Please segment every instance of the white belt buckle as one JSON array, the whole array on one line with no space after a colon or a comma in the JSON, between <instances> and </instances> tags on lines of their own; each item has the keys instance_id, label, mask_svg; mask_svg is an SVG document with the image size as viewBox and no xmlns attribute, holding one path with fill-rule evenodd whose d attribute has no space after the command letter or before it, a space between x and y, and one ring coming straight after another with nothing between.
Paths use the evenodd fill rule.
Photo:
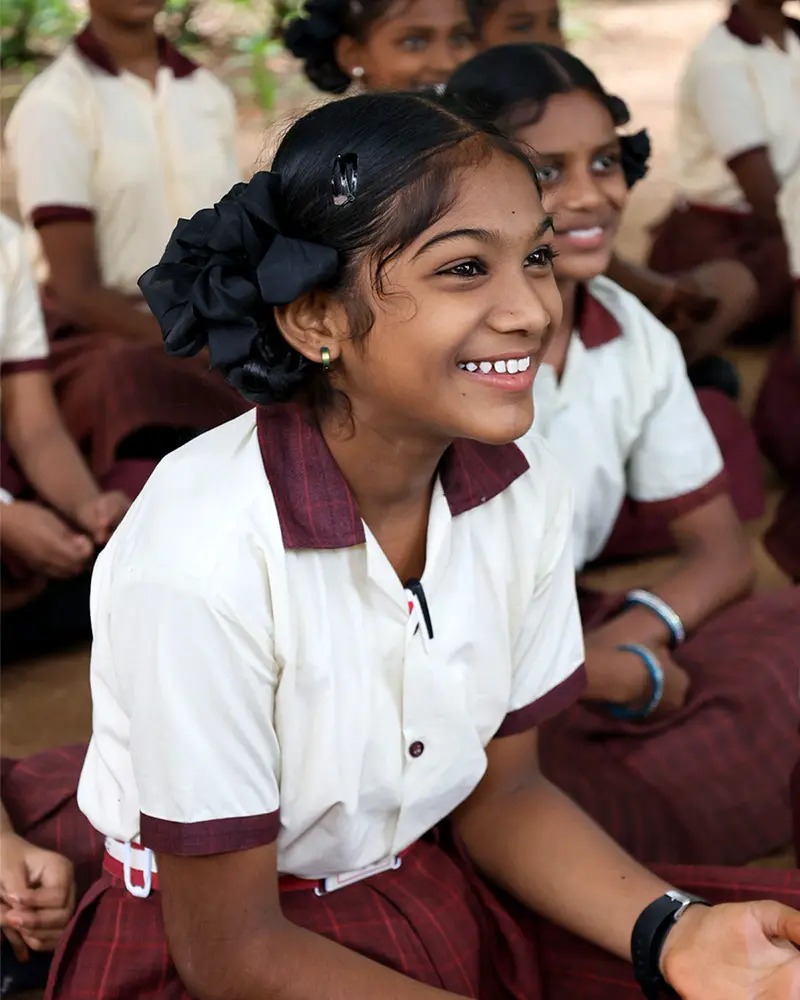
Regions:
<instances>
[{"instance_id":1,"label":"white belt buckle","mask_svg":"<svg viewBox=\"0 0 800 1000\"><path fill-rule=\"evenodd\" d=\"M320 897L361 881L390 870L398 870L402 864L402 857L392 855L385 860L374 865L354 871L344 873L321 880L321 885L315 886L314 893Z\"/></svg>"},{"instance_id":2,"label":"white belt buckle","mask_svg":"<svg viewBox=\"0 0 800 1000\"><path fill-rule=\"evenodd\" d=\"M124 883L127 890L130 894L138 898L147 898L150 894L152 887L152 864L153 852L147 848L143 848L144 864L141 870L144 882L143 886L134 885L131 878L132 862L132 846L130 841L125 841L124 846L123 869Z\"/></svg>"}]
</instances>

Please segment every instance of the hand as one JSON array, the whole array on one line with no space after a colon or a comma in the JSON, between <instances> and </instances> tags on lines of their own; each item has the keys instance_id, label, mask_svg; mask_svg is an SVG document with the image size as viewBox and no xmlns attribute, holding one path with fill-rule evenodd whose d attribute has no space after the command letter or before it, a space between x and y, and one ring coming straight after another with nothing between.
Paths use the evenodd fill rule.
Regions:
<instances>
[{"instance_id":1,"label":"hand","mask_svg":"<svg viewBox=\"0 0 800 1000\"><path fill-rule=\"evenodd\" d=\"M800 941L800 913L778 903L766 902L721 905L710 908L698 905L691 906L670 932L665 942L661 958L662 973L673 988L686 1000L796 1000L800 995L800 954L795 947Z\"/></svg>"},{"instance_id":2,"label":"hand","mask_svg":"<svg viewBox=\"0 0 800 1000\"><path fill-rule=\"evenodd\" d=\"M664 678L664 688L662 698L658 707L650 717L657 718L671 714L684 706L687 700L691 684L690 677L686 670L675 661L667 647L653 647L652 651L662 667Z\"/></svg>"},{"instance_id":3,"label":"hand","mask_svg":"<svg viewBox=\"0 0 800 1000\"><path fill-rule=\"evenodd\" d=\"M0 928L11 944L19 960L27 961L29 949L36 951L53 951L75 910L76 894L73 866L68 859L56 853L38 848L13 833L5 833L0 840Z\"/></svg>"},{"instance_id":4,"label":"hand","mask_svg":"<svg viewBox=\"0 0 800 1000\"><path fill-rule=\"evenodd\" d=\"M114 528L118 525L130 506L131 500L121 491L113 491L98 495L80 506L76 512L76 519L79 524L86 529L97 545L104 545L109 539Z\"/></svg>"},{"instance_id":5,"label":"hand","mask_svg":"<svg viewBox=\"0 0 800 1000\"><path fill-rule=\"evenodd\" d=\"M671 279L671 286L666 286L662 293L660 302L655 311L655 315L666 325L679 334L685 331L694 324L706 322L712 318L720 302L716 297L706 294L696 280L689 274L676 279Z\"/></svg>"},{"instance_id":6,"label":"hand","mask_svg":"<svg viewBox=\"0 0 800 1000\"><path fill-rule=\"evenodd\" d=\"M32 570L49 577L66 578L75 576L84 570L94 553L94 546L89 538L72 530L57 514L38 504L21 501L16 501L4 507L0 521L0 542L21 558Z\"/></svg>"}]
</instances>

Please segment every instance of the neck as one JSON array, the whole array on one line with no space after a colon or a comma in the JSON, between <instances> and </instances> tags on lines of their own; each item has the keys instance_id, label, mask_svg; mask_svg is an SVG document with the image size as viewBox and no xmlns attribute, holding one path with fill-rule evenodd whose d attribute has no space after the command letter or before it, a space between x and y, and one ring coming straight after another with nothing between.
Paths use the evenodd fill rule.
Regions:
<instances>
[{"instance_id":1,"label":"neck","mask_svg":"<svg viewBox=\"0 0 800 1000\"><path fill-rule=\"evenodd\" d=\"M780 6L767 6L758 2L758 0L738 0L738 6L742 11L759 29L765 35L779 42L783 39L786 29L786 17Z\"/></svg>"},{"instance_id":2,"label":"neck","mask_svg":"<svg viewBox=\"0 0 800 1000\"><path fill-rule=\"evenodd\" d=\"M103 19L93 17L91 23L93 33L110 54L119 68L135 71L144 63L158 62L158 37L153 20L140 25L125 25Z\"/></svg>"}]
</instances>

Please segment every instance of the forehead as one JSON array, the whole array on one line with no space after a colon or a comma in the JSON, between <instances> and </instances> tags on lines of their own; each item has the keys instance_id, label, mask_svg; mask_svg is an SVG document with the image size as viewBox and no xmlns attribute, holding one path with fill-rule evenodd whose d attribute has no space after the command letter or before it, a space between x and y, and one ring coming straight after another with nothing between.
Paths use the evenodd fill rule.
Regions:
<instances>
[{"instance_id":1,"label":"forehead","mask_svg":"<svg viewBox=\"0 0 800 1000\"><path fill-rule=\"evenodd\" d=\"M547 102L544 113L537 123L520 127L515 132L515 137L531 146L538 154L543 154L593 149L614 141L616 133L610 113L596 97L585 91L577 90L564 94L553 95Z\"/></svg>"},{"instance_id":2,"label":"forehead","mask_svg":"<svg viewBox=\"0 0 800 1000\"><path fill-rule=\"evenodd\" d=\"M411 26L425 28L432 30L447 30L454 26L468 21L465 0L396 0L374 27L378 29L389 27L407 27Z\"/></svg>"}]
</instances>

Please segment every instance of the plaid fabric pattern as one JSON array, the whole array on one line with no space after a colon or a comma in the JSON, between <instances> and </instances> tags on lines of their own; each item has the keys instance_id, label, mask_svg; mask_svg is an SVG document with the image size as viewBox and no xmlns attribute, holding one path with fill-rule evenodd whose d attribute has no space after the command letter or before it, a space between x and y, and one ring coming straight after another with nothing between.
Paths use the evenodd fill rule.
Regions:
<instances>
[{"instance_id":1,"label":"plaid fabric pattern","mask_svg":"<svg viewBox=\"0 0 800 1000\"><path fill-rule=\"evenodd\" d=\"M444 830L436 831L409 854L403 867L321 898L310 891L284 893L281 901L288 919L421 982L468 997L496 1000L638 1000L640 994L627 964L530 915L483 883ZM67 939L55 957L47 1000L190 1000L168 955L158 895L140 901L127 893L120 881L105 874L84 900ZM800 875L795 872L745 870L669 868L658 872L673 884L718 902L771 898L800 907Z\"/></svg>"},{"instance_id":2,"label":"plaid fabric pattern","mask_svg":"<svg viewBox=\"0 0 800 1000\"><path fill-rule=\"evenodd\" d=\"M93 884L101 870L105 839L89 823L77 807L77 786L86 752L86 745L72 745L44 751L22 760L0 759L0 777L2 801L17 833L39 847L59 853L70 859L75 867L76 880L79 897Z\"/></svg>"},{"instance_id":3,"label":"plaid fabric pattern","mask_svg":"<svg viewBox=\"0 0 800 1000\"><path fill-rule=\"evenodd\" d=\"M787 480L800 480L800 363L791 344L784 344L772 353L757 401L753 419L754 428L763 451Z\"/></svg>"},{"instance_id":4,"label":"plaid fabric pattern","mask_svg":"<svg viewBox=\"0 0 800 1000\"><path fill-rule=\"evenodd\" d=\"M673 551L675 546L669 527L669 520L711 499L724 490L728 491L741 520L747 521L760 517L764 512L765 500L760 456L754 433L734 401L716 390L702 389L697 392L698 400L716 438L725 463L725 478L714 482L686 498L691 502L681 510L679 498L667 502L663 513L657 510L661 505L637 504L627 498L600 558L604 560L659 554Z\"/></svg>"},{"instance_id":5,"label":"plaid fabric pattern","mask_svg":"<svg viewBox=\"0 0 800 1000\"><path fill-rule=\"evenodd\" d=\"M53 384L65 424L74 438L86 451L94 474L101 479L114 464L119 445L134 432L149 428L186 428L203 432L243 413L252 406L226 383L218 373L206 371L199 360L175 358L166 355L161 345L130 343L117 338L70 331L68 336L60 335L51 342Z\"/></svg>"},{"instance_id":6,"label":"plaid fabric pattern","mask_svg":"<svg viewBox=\"0 0 800 1000\"><path fill-rule=\"evenodd\" d=\"M796 482L788 488L781 500L774 519L763 539L765 547L778 564L796 583L800 583L800 474L798 474Z\"/></svg>"},{"instance_id":7,"label":"plaid fabric pattern","mask_svg":"<svg viewBox=\"0 0 800 1000\"><path fill-rule=\"evenodd\" d=\"M755 596L721 612L689 638L674 656L693 677L689 702L677 713L649 723L616 721L599 708L578 704L541 727L541 768L633 855L646 863L741 864L785 846L791 840L790 775L800 755L800 587ZM583 597L584 624L592 626L619 609L620 596L605 595L588 601Z\"/></svg>"}]
</instances>

